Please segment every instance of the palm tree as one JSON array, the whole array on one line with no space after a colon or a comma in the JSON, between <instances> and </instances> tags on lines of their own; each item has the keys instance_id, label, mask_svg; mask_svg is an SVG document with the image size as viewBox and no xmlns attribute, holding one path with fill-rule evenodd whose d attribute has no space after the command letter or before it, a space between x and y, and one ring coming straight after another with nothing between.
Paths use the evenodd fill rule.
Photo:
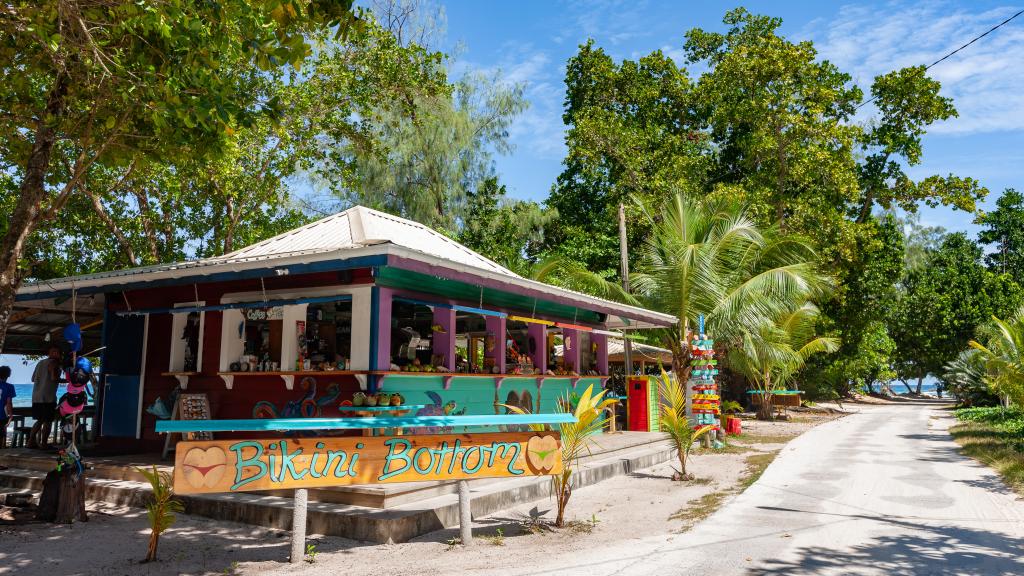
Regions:
<instances>
[{"instance_id":1,"label":"palm tree","mask_svg":"<svg viewBox=\"0 0 1024 576\"><path fill-rule=\"evenodd\" d=\"M988 375L985 358L979 350L971 348L960 352L956 358L945 365L941 379L944 387L951 397L955 397L960 405L968 407L978 405L985 405L997 402L998 398L994 396L988 384Z\"/></svg>"},{"instance_id":2,"label":"palm tree","mask_svg":"<svg viewBox=\"0 0 1024 576\"><path fill-rule=\"evenodd\" d=\"M709 425L694 428L689 421L686 411L686 396L685 389L675 374L668 374L662 368L659 386L661 401L661 407L659 417L659 426L672 442L677 454L679 465L677 472L678 479L684 481L692 478L687 472L686 466L689 454L694 443L702 436L715 428Z\"/></svg>"},{"instance_id":3,"label":"palm tree","mask_svg":"<svg viewBox=\"0 0 1024 576\"><path fill-rule=\"evenodd\" d=\"M608 390L601 390L595 393L591 384L574 404L567 397L558 403L559 411L571 412L576 418L575 422L559 425L562 466L562 472L552 476L552 492L556 499L557 513L555 525L560 528L564 526L565 511L573 491L573 474L579 466L579 461L585 451L589 452L588 439L601 431L607 423L606 410L618 400L603 398ZM530 414L529 409L510 405L501 405L513 413L520 414ZM551 428L546 424L534 424L529 427L535 431L545 431Z\"/></svg>"},{"instance_id":4,"label":"palm tree","mask_svg":"<svg viewBox=\"0 0 1024 576\"><path fill-rule=\"evenodd\" d=\"M821 311L813 304L806 301L800 306L777 317L774 322L767 322L751 330L744 331L740 345L730 350L729 365L746 376L762 399L758 415L759 419L773 419L772 393L782 389L797 372L804 367L808 358L815 354L836 351L840 345L837 338L816 336L815 329Z\"/></svg>"},{"instance_id":5,"label":"palm tree","mask_svg":"<svg viewBox=\"0 0 1024 576\"><path fill-rule=\"evenodd\" d=\"M1019 405L1024 405L1024 307L1016 315L1006 321L993 316L993 324L984 330L986 346L974 340L969 342L970 346L979 351L984 359L988 374L988 381L992 386L1004 399L1005 404L1013 403Z\"/></svg>"},{"instance_id":6,"label":"palm tree","mask_svg":"<svg viewBox=\"0 0 1024 576\"><path fill-rule=\"evenodd\" d=\"M678 316L680 324L659 334L664 346L672 351L674 372L682 377L688 364L687 333L696 325L699 314L706 314L709 331L720 341L737 341L744 332L752 331L826 291L831 285L831 279L816 268L816 253L809 241L795 235L783 234L775 227L759 228L744 208L729 200L695 200L678 193L658 211L644 210L652 231L642 249L640 271L630 279L640 299L648 307Z\"/></svg>"}]
</instances>

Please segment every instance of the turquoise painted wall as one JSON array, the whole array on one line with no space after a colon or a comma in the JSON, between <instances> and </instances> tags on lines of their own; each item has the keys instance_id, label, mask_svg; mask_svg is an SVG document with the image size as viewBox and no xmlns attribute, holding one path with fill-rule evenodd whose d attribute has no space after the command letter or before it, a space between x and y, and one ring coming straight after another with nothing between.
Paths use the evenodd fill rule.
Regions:
<instances>
[{"instance_id":1,"label":"turquoise painted wall","mask_svg":"<svg viewBox=\"0 0 1024 576\"><path fill-rule=\"evenodd\" d=\"M423 404L427 406L418 411L417 415L440 415L445 414L486 415L495 414L495 391L498 395L497 403L528 407L532 413L550 414L558 412L557 399L568 397L573 391L582 394L590 384L597 391L601 386L600 378L580 377L574 390L570 378L548 377L539 389L535 378L505 377L500 388L496 391L494 378L476 377L454 377L448 390L444 390L444 378L440 376L412 375L388 375L384 381L382 391L388 393L401 392L407 404ZM447 430L416 429L420 433L446 433L499 431L498 427L468 427L467 429ZM499 408L499 414L505 414L507 409Z\"/></svg>"}]
</instances>

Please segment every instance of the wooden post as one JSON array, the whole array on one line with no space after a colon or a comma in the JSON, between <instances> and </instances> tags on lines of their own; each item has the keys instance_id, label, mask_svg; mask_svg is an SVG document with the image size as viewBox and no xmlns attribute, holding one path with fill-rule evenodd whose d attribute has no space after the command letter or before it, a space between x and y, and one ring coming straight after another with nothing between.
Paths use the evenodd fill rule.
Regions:
<instances>
[{"instance_id":1,"label":"wooden post","mask_svg":"<svg viewBox=\"0 0 1024 576\"><path fill-rule=\"evenodd\" d=\"M466 479L457 481L459 501L460 534L462 545L472 545L472 526L471 503L468 481Z\"/></svg>"},{"instance_id":2,"label":"wooden post","mask_svg":"<svg viewBox=\"0 0 1024 576\"><path fill-rule=\"evenodd\" d=\"M302 561L305 555L305 542L307 518L307 505L308 493L307 489L302 488L294 490L293 518L293 525L291 539L291 548L290 563L298 563Z\"/></svg>"},{"instance_id":3,"label":"wooden post","mask_svg":"<svg viewBox=\"0 0 1024 576\"><path fill-rule=\"evenodd\" d=\"M620 262L623 291L629 292L629 273L627 241L624 204L620 203L618 212L619 228L620 252ZM623 329L624 335L624 369L627 380L633 374L632 351L631 342Z\"/></svg>"}]
</instances>

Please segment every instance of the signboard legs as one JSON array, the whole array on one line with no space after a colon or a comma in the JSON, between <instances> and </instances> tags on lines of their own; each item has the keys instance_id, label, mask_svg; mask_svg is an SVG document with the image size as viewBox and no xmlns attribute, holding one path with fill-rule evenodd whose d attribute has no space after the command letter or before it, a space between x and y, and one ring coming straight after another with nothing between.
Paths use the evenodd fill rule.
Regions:
<instances>
[{"instance_id":1,"label":"signboard legs","mask_svg":"<svg viewBox=\"0 0 1024 576\"><path fill-rule=\"evenodd\" d=\"M472 528L471 501L468 482L467 480L460 480L457 482L459 502L460 534L462 545L472 545Z\"/></svg>"},{"instance_id":2,"label":"signboard legs","mask_svg":"<svg viewBox=\"0 0 1024 576\"><path fill-rule=\"evenodd\" d=\"M293 519L293 523L291 539L291 546L290 563L299 563L304 559L305 553L305 541L307 521L307 508L308 490L304 488L299 488L294 490Z\"/></svg>"}]
</instances>

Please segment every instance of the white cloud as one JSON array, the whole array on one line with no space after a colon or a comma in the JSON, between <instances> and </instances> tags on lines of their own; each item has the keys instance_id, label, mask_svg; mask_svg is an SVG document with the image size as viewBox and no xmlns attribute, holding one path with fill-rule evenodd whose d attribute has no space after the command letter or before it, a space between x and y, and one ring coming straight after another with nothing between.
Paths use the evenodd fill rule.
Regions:
<instances>
[{"instance_id":1,"label":"white cloud","mask_svg":"<svg viewBox=\"0 0 1024 576\"><path fill-rule=\"evenodd\" d=\"M1004 7L987 10L972 10L970 6L958 7L946 2L937 1L921 3L891 2L878 6L849 5L842 7L833 19L818 19L808 24L801 35L813 40L821 55L854 76L854 81L867 93L875 76L903 67L931 63L1018 11L1019 7ZM942 83L942 94L952 98L960 116L934 125L928 131L935 134L964 134L1024 129L1024 15L994 32L929 70L929 74Z\"/></svg>"}]
</instances>

